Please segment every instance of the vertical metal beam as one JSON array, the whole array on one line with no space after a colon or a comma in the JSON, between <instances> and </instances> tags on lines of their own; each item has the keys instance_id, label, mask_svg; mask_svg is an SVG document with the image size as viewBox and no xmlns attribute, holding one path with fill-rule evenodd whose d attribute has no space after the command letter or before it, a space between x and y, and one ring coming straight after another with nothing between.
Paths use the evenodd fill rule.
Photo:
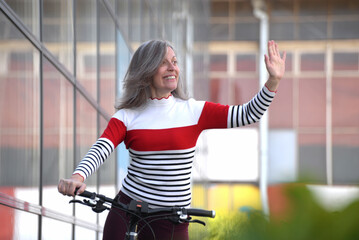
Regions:
<instances>
[{"instance_id":1,"label":"vertical metal beam","mask_svg":"<svg viewBox=\"0 0 359 240\"><path fill-rule=\"evenodd\" d=\"M269 216L269 207L268 202L267 189L268 155L268 111L262 118L260 122L260 137L259 141L260 160L260 177L259 181L261 201L262 205L262 209L265 215ZM267 51L267 43L269 39L268 34L269 36L268 16L265 9L266 9L265 2L262 0L252 0L253 10L254 16L260 20L259 50L259 54L260 58L259 63L259 87L262 88L267 80L268 76L263 58Z\"/></svg>"},{"instance_id":2,"label":"vertical metal beam","mask_svg":"<svg viewBox=\"0 0 359 240\"><path fill-rule=\"evenodd\" d=\"M326 173L327 185L333 185L333 164L332 143L332 70L333 60L332 49L330 43L327 43L326 50Z\"/></svg>"},{"instance_id":3,"label":"vertical metal beam","mask_svg":"<svg viewBox=\"0 0 359 240\"><path fill-rule=\"evenodd\" d=\"M101 60L100 62L101 54L100 50L101 46L100 28L101 26L101 14L100 14L102 10L100 9L101 7L102 2L99 1L101 0L97 0L96 3L96 27L95 25L96 31L96 94L97 98L96 101L99 106L101 105L100 99L101 97L101 91L100 93L101 84L100 80L101 76L101 71L100 73L101 65ZM100 126L100 115L98 111L96 113L96 137L98 138L100 134L99 132ZM99 192L101 180L101 171L98 171L96 175L96 191ZM99 216L97 213L96 219L96 223L99 224ZM98 240L98 237L99 233L100 232L96 231L96 240Z\"/></svg>"},{"instance_id":4,"label":"vertical metal beam","mask_svg":"<svg viewBox=\"0 0 359 240\"><path fill-rule=\"evenodd\" d=\"M40 98L40 130L40 169L39 200L39 205L42 206L43 204L42 197L43 199L43 167L44 143L44 93L43 82L44 84L43 77L43 61L44 57L43 52L39 50L40 55L39 62L39 78ZM43 40L43 0L40 0L38 5L39 9L39 40L42 44ZM41 240L42 238L42 217L40 214L38 217L38 239Z\"/></svg>"},{"instance_id":5,"label":"vertical metal beam","mask_svg":"<svg viewBox=\"0 0 359 240\"><path fill-rule=\"evenodd\" d=\"M116 88L115 95L115 100L120 97L118 89L120 88L119 77L119 67L118 69L119 61L118 57L119 53L119 46L118 31L116 27L115 28L115 67L115 90ZM119 189L118 182L118 170L117 172L118 166L118 151L116 151L112 154L115 154L115 189ZM115 8L114 10L116 16L117 14L117 6L118 2L116 0L115 2Z\"/></svg>"},{"instance_id":6,"label":"vertical metal beam","mask_svg":"<svg viewBox=\"0 0 359 240\"><path fill-rule=\"evenodd\" d=\"M72 5L73 3L73 37L74 51L73 55L74 59L73 63L74 63L73 69L74 79L74 85L76 86L77 84L77 50L76 41L77 43L76 34L76 15L77 7L76 9L77 4L77 0L73 0ZM77 165L76 164L76 155L78 148L77 150L76 143L76 135L77 129L76 122L77 116L76 114L77 110L76 106L78 105L76 103L77 99L76 88L75 86L73 89L73 142L73 150L74 148L73 155L73 169L75 169ZM72 223L72 232L71 236L72 240L76 240L75 239L76 224ZM76 213L76 208L75 204L73 204L72 211L73 216L75 217Z\"/></svg>"},{"instance_id":7,"label":"vertical metal beam","mask_svg":"<svg viewBox=\"0 0 359 240\"><path fill-rule=\"evenodd\" d=\"M193 36L193 20L191 14L188 13L190 9L189 5L190 5L188 1L187 0L184 4L184 9L181 10L187 14L184 17L186 18L186 49L186 54L185 52L186 58L186 81L187 89L189 96L193 97L194 96L193 77L194 72L193 71L193 41L194 43Z\"/></svg>"}]
</instances>

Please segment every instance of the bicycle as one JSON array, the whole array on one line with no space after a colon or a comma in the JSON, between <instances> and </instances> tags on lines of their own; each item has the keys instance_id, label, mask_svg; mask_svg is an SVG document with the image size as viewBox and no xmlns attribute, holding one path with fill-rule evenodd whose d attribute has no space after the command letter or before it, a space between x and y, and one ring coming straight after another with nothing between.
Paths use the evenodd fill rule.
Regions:
<instances>
[{"instance_id":1,"label":"bicycle","mask_svg":"<svg viewBox=\"0 0 359 240\"><path fill-rule=\"evenodd\" d=\"M145 225L149 227L155 240L156 239L155 234L150 225L151 222L161 219L168 219L175 223L199 223L205 226L205 222L197 219L192 220L191 216L215 218L216 213L212 210L207 210L195 208L172 207L158 208L152 209L148 207L148 203L140 201L133 200L127 205L105 196L94 192L85 191L77 196L88 198L82 200L74 199L68 203L77 203L91 207L94 212L100 213L106 210L110 210L111 206L122 210L130 215L130 221L128 225L124 219L123 219L126 224L127 230L125 238L127 240L137 240L139 234ZM138 229L138 225L142 220L144 224L141 229ZM147 221L151 216L151 221Z\"/></svg>"}]
</instances>

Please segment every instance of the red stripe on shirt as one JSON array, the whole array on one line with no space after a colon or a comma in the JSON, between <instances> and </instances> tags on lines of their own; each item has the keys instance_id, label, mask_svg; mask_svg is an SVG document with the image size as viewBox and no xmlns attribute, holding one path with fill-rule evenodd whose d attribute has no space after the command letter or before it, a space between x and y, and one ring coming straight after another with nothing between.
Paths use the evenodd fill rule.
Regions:
<instances>
[{"instance_id":1,"label":"red stripe on shirt","mask_svg":"<svg viewBox=\"0 0 359 240\"><path fill-rule=\"evenodd\" d=\"M179 150L191 148L195 146L198 137L200 133L200 130L196 124L192 126L180 127L176 128L164 129L150 129L132 130L128 131L125 140L126 147L138 151L156 151L175 150Z\"/></svg>"}]
</instances>

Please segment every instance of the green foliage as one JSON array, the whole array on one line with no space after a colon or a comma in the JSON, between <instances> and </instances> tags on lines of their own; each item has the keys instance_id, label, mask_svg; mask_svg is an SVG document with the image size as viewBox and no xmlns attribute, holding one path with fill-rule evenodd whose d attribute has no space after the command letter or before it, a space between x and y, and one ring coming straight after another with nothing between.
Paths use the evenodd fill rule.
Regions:
<instances>
[{"instance_id":1,"label":"green foliage","mask_svg":"<svg viewBox=\"0 0 359 240\"><path fill-rule=\"evenodd\" d=\"M290 186L286 191L289 201L290 208L285 217L279 219L269 219L259 211L253 210L246 213L218 213L214 221L209 221L204 233L199 238L191 236L191 239L210 239L217 240L233 239L256 240L323 240L359 240L359 201L354 202L341 211L334 212L326 210L317 203L309 191L305 186Z\"/></svg>"},{"instance_id":2,"label":"green foliage","mask_svg":"<svg viewBox=\"0 0 359 240\"><path fill-rule=\"evenodd\" d=\"M241 227L243 223L246 219L246 217L244 214L236 213L230 213L224 214L218 213L215 222L213 222L209 223L209 234L207 239L220 240L225 239L229 239L226 237L233 236L237 236L241 235L241 231L242 231ZM214 224L217 226L213 227L213 225Z\"/></svg>"},{"instance_id":3,"label":"green foliage","mask_svg":"<svg viewBox=\"0 0 359 240\"><path fill-rule=\"evenodd\" d=\"M247 220L246 214L237 212L231 213L227 211L221 211L216 213L215 219L200 219L205 220L206 224L206 228L198 224L191 224L189 230L189 235L191 240L197 239L200 240L218 240L227 239L227 236L238 236L240 230L241 230L240 226Z\"/></svg>"}]
</instances>

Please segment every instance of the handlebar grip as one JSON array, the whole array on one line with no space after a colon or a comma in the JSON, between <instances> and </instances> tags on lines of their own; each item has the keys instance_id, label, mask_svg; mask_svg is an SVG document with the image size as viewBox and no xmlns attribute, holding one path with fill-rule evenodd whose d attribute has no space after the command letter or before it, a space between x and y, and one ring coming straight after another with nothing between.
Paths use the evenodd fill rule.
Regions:
<instances>
[{"instance_id":1,"label":"handlebar grip","mask_svg":"<svg viewBox=\"0 0 359 240\"><path fill-rule=\"evenodd\" d=\"M195 216L209 217L214 218L216 214L214 210L207 210L191 208L190 209L186 209L188 215Z\"/></svg>"},{"instance_id":2,"label":"handlebar grip","mask_svg":"<svg viewBox=\"0 0 359 240\"><path fill-rule=\"evenodd\" d=\"M94 192L90 192L85 190L83 193L79 194L79 196L86 197L86 198L95 199L96 195L96 193ZM75 194L77 191L76 189L76 191Z\"/></svg>"}]
</instances>

